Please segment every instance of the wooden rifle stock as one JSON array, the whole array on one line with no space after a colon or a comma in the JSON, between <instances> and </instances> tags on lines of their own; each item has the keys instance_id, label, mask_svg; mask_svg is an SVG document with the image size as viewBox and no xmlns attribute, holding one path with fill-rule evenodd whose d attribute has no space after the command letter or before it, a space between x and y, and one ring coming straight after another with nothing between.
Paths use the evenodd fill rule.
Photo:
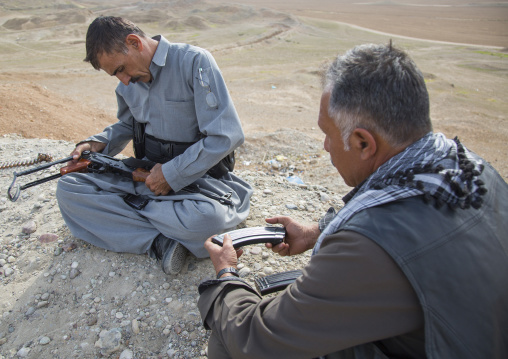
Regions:
<instances>
[{"instance_id":1,"label":"wooden rifle stock","mask_svg":"<svg viewBox=\"0 0 508 359\"><path fill-rule=\"evenodd\" d=\"M60 173L62 176L73 172L87 172L87 168L91 161L87 159L81 158L78 162L74 163L72 163L60 169Z\"/></svg>"},{"instance_id":2,"label":"wooden rifle stock","mask_svg":"<svg viewBox=\"0 0 508 359\"><path fill-rule=\"evenodd\" d=\"M147 177L150 175L150 171L147 170L142 168L138 168L132 172L132 178L134 182L145 182Z\"/></svg>"}]
</instances>

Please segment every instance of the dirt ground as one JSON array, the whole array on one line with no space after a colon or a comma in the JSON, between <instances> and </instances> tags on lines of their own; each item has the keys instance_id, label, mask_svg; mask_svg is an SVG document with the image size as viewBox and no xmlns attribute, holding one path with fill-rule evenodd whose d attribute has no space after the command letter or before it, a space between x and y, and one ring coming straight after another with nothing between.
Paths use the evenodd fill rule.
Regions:
<instances>
[{"instance_id":1,"label":"dirt ground","mask_svg":"<svg viewBox=\"0 0 508 359\"><path fill-rule=\"evenodd\" d=\"M0 163L31 159L38 151L64 157L74 143L96 133L116 119L116 80L84 63L84 37L89 23L98 15L119 15L131 19L150 35L163 34L169 41L190 43L209 49L219 64L243 124L247 142L238 152L238 170L256 189L247 226L260 226L266 216L288 212L305 221L315 221L328 205L340 206L342 196L349 190L338 177L322 147L323 136L316 124L321 93L319 72L323 65L356 44L392 42L408 51L423 72L429 90L434 130L458 139L489 162L508 180L508 80L508 1L465 1L412 0L357 2L342 0L174 0L128 1L0 0L0 136ZM28 193L15 204L0 198L0 328L0 358L91 358L104 357L119 358L120 350L105 354L99 343L99 331L122 327L122 358L187 358L206 357L206 335L195 312L196 286L210 271L210 262L190 259L185 272L173 279L163 275L148 258L107 252L89 246L73 237L63 223L54 196L54 184L50 183ZM260 251L243 259L252 270L248 280L272 267L289 270L303 266L306 258L284 262ZM298 174L309 186L289 187L284 181L289 172ZM13 170L0 171L0 184L7 187ZM39 227L30 236L20 230L33 220ZM285 159L280 168L272 168L266 162L278 156ZM60 240L44 245L44 234L55 234ZM67 252L67 245L78 245Z\"/></svg>"},{"instance_id":2,"label":"dirt ground","mask_svg":"<svg viewBox=\"0 0 508 359\"><path fill-rule=\"evenodd\" d=\"M318 139L322 139L316 123L320 91L318 72L323 63L356 44L368 42L387 42L391 37L395 44L406 49L425 73L432 103L431 113L436 130L451 136L458 136L469 146L495 165L506 178L507 129L508 11L508 2L473 1L464 6L462 1L450 0L445 7L438 0L359 3L344 0L292 1L260 1L239 0L229 3L218 0L128 2L111 2L106 6L87 0L78 1L79 6L65 6L42 0L33 5L29 2L2 0L0 4L0 54L0 133L17 133L29 138L47 138L79 141L115 121L116 100L114 94L117 80L97 71L81 61L84 57L84 35L89 22L98 14L112 14L125 16L137 22L151 35L161 33L173 42L187 42L207 48L212 52L223 72L247 134L287 128L297 129ZM370 31L347 25L343 22L375 30ZM399 35L437 41L420 41ZM453 42L472 45L451 45L442 41Z\"/></svg>"}]
</instances>

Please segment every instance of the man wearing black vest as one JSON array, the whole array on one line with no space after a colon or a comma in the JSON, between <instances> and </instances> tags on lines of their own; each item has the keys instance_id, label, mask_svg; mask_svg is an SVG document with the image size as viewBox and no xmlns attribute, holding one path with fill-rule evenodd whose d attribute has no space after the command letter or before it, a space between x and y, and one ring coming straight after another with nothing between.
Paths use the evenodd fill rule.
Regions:
<instances>
[{"instance_id":1,"label":"man wearing black vest","mask_svg":"<svg viewBox=\"0 0 508 359\"><path fill-rule=\"evenodd\" d=\"M285 242L271 248L282 256L293 255L312 249L313 255L299 278L276 296L264 298L234 274L240 253L235 252L230 237L225 235L223 248L208 240L205 244L219 278L203 282L200 286L199 308L206 327L211 330L208 358L420 358L467 359L508 358L508 186L490 164L469 150L457 139L451 140L439 133L433 133L429 112L429 99L423 76L408 55L390 45L359 45L336 59L325 74L318 125L325 134L324 147L329 153L333 164L348 185L355 188L344 198L345 205L338 213L328 212L319 224L303 225L288 217L268 218L267 223L284 225L287 232Z\"/></svg>"}]
</instances>

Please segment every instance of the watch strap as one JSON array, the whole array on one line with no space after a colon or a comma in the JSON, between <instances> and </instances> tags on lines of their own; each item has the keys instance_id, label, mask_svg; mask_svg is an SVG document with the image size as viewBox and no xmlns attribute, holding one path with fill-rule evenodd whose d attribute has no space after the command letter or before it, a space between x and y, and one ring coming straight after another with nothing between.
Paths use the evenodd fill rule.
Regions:
<instances>
[{"instance_id":1,"label":"watch strap","mask_svg":"<svg viewBox=\"0 0 508 359\"><path fill-rule=\"evenodd\" d=\"M228 268L224 268L218 272L217 277L218 280L222 275L226 273L230 273L237 277L239 277L239 274L236 268L232 267L226 267Z\"/></svg>"}]
</instances>

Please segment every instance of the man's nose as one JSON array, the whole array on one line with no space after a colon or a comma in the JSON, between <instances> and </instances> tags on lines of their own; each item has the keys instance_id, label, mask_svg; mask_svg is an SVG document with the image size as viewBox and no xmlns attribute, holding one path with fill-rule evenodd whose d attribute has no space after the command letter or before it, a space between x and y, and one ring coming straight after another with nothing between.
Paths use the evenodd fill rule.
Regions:
<instances>
[{"instance_id":1,"label":"man's nose","mask_svg":"<svg viewBox=\"0 0 508 359\"><path fill-rule=\"evenodd\" d=\"M117 73L116 76L124 85L128 86L130 81L131 77L124 73Z\"/></svg>"}]
</instances>

